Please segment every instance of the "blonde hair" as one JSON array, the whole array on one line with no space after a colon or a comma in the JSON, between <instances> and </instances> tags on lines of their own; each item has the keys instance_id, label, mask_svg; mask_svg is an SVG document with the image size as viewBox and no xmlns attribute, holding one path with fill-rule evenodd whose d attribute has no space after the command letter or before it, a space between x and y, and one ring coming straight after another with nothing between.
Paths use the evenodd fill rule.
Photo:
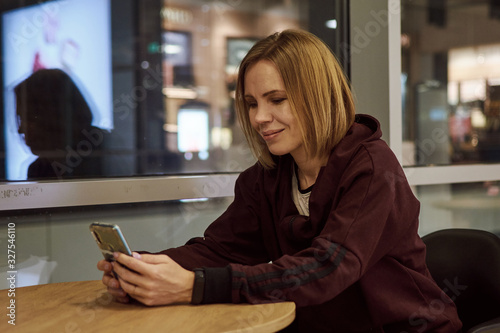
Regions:
<instances>
[{"instance_id":1,"label":"blonde hair","mask_svg":"<svg viewBox=\"0 0 500 333\"><path fill-rule=\"evenodd\" d=\"M262 165L267 168L273 168L275 164L266 144L257 131L251 126L248 107L244 99L245 91L244 81L246 73L251 66L262 60L269 60L275 65L283 80L292 112L298 121L302 135L305 150L310 157L314 157L328 155L337 143L343 138L354 121L355 111L353 99L349 84L337 60L329 48L317 37L306 31L289 29L273 34L257 42L250 50L242 61L239 68L235 102L237 114L243 131L253 153Z\"/></svg>"}]
</instances>

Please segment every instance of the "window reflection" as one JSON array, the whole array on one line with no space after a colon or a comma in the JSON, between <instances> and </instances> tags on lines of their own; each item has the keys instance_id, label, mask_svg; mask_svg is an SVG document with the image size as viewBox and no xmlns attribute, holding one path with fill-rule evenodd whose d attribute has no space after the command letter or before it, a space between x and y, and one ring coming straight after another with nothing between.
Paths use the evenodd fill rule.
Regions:
<instances>
[{"instance_id":1,"label":"window reflection","mask_svg":"<svg viewBox=\"0 0 500 333\"><path fill-rule=\"evenodd\" d=\"M65 71L58 69L37 69L34 73L15 87L17 124L19 134L23 136L24 142L38 158L28 166L27 179L47 178L49 177L63 179L68 177L85 175L92 176L100 175L100 147L103 143L103 133L101 129L92 125L93 119L92 113L89 105L75 83Z\"/></svg>"},{"instance_id":2,"label":"window reflection","mask_svg":"<svg viewBox=\"0 0 500 333\"><path fill-rule=\"evenodd\" d=\"M489 182L448 184L438 185L417 186L416 190L417 196L421 203L421 211L419 233L424 235L437 230L449 228L465 228L486 230L494 233L500 236L500 222L499 218L500 210L500 181Z\"/></svg>"},{"instance_id":3,"label":"window reflection","mask_svg":"<svg viewBox=\"0 0 500 333\"><path fill-rule=\"evenodd\" d=\"M498 18L499 6L494 2L465 1L453 0L433 2L403 0L402 5L403 123L403 137L406 142L405 165L432 165L493 162L500 162L500 71L500 22Z\"/></svg>"},{"instance_id":4,"label":"window reflection","mask_svg":"<svg viewBox=\"0 0 500 333\"><path fill-rule=\"evenodd\" d=\"M39 156L24 144L23 138L18 132L13 87L34 70L42 68L58 68L70 74L87 98L92 101L93 125L103 131L103 139L99 146L99 173L68 175L77 178L226 172L239 172L255 162L248 148L235 116L234 103L235 78L239 63L249 49L258 39L287 28L299 28L310 30L324 40L342 58L339 45L345 44L347 22L342 15L347 15L347 1L293 0L264 1L244 0L88 0L44 1L7 0L0 4L2 18L3 126L4 135L0 139L2 146L0 177L5 180L27 180L27 167ZM63 47L64 52L56 52L54 47L44 47L43 58L38 49L38 40L46 40L59 47ZM12 36L16 36L21 52L12 46ZM80 20L95 23L85 29L81 28ZM52 43L60 39L72 43ZM56 181L64 177L48 177ZM56 58L62 61L48 61Z\"/></svg>"},{"instance_id":5,"label":"window reflection","mask_svg":"<svg viewBox=\"0 0 500 333\"><path fill-rule=\"evenodd\" d=\"M1 11L2 27L1 33L2 41L3 122L5 162L5 178L13 180L31 178L63 178L88 175L92 176L99 175L100 165L93 163L94 167L82 167L86 156L100 151L101 145L90 147L88 139L84 138L83 131L89 131L91 124L96 132L113 129L113 117L111 101L110 16L109 1L93 0L73 0L66 2L37 2L29 6L18 6L24 2L2 1L6 9ZM26 170L36 162L39 169L34 173ZM81 29L90 19L94 23L86 29ZM16 122L18 114L23 119L21 123ZM81 112L92 112L88 116L83 117ZM62 73L67 76L53 74L42 75L48 73Z\"/></svg>"}]
</instances>

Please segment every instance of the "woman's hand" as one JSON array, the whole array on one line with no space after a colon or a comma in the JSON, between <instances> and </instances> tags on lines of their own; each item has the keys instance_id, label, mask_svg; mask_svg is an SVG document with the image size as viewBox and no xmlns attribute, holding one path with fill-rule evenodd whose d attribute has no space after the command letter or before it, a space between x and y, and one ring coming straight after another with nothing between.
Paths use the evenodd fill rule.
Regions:
<instances>
[{"instance_id":1,"label":"woman's hand","mask_svg":"<svg viewBox=\"0 0 500 333\"><path fill-rule=\"evenodd\" d=\"M120 285L119 281L116 279L113 273L113 268L111 262L104 260L100 260L97 265L98 269L104 272L102 280L103 284L107 287L108 293L113 296L116 301L123 303L128 303L130 300L126 292L124 292Z\"/></svg>"},{"instance_id":2,"label":"woman's hand","mask_svg":"<svg viewBox=\"0 0 500 333\"><path fill-rule=\"evenodd\" d=\"M108 286L109 291L119 302L128 302L128 295L133 298L148 306L172 304L185 303L190 303L191 299L194 280L194 272L184 269L169 257L165 255L158 255L146 254L140 255L136 253L132 257L119 253L115 253L115 262L111 263L113 271L118 275L118 281L111 276L103 276L103 283ZM119 286L114 282L119 282Z\"/></svg>"}]
</instances>

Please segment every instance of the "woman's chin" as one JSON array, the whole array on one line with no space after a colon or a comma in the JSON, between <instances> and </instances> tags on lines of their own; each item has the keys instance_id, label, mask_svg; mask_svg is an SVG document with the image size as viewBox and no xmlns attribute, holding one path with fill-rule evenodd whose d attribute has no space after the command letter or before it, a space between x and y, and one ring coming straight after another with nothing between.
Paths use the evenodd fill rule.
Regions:
<instances>
[{"instance_id":1,"label":"woman's chin","mask_svg":"<svg viewBox=\"0 0 500 333\"><path fill-rule=\"evenodd\" d=\"M269 149L269 150L272 155L281 156L288 154L290 152L287 150L273 149Z\"/></svg>"}]
</instances>

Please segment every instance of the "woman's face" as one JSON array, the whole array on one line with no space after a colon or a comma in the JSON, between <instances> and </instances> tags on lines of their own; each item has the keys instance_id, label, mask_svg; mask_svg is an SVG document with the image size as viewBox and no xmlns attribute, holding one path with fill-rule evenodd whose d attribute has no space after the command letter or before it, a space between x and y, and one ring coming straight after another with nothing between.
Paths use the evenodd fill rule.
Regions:
<instances>
[{"instance_id":1,"label":"woman's face","mask_svg":"<svg viewBox=\"0 0 500 333\"><path fill-rule=\"evenodd\" d=\"M268 148L273 155L283 155L289 153L297 160L302 154L305 158L305 152L303 144L302 137L298 124L297 119L293 116L282 79L278 71L273 63L267 60L261 60L248 68L244 79L245 93L244 98L249 110L249 116L252 127L259 133L266 143Z\"/></svg>"}]
</instances>

